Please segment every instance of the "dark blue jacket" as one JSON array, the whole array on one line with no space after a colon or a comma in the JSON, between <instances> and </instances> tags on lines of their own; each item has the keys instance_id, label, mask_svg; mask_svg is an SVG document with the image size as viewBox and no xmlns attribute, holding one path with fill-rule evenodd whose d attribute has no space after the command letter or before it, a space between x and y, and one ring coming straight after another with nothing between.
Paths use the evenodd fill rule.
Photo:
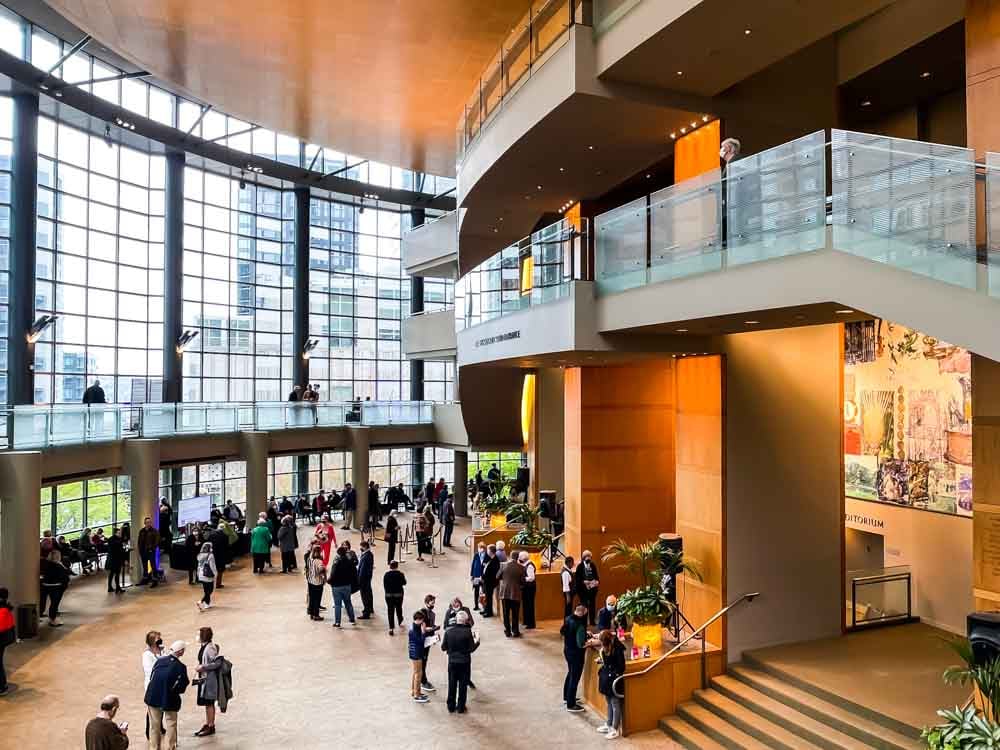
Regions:
<instances>
[{"instance_id":1,"label":"dark blue jacket","mask_svg":"<svg viewBox=\"0 0 1000 750\"><path fill-rule=\"evenodd\" d=\"M424 636L422 624L418 623L413 623L409 632L408 645L409 658L412 660L422 659L424 648Z\"/></svg>"},{"instance_id":2,"label":"dark blue jacket","mask_svg":"<svg viewBox=\"0 0 1000 750\"><path fill-rule=\"evenodd\" d=\"M181 707L181 696L189 684L186 666L174 655L161 656L155 663L151 675L150 682L145 695L145 703L149 706L166 711L179 711Z\"/></svg>"},{"instance_id":3,"label":"dark blue jacket","mask_svg":"<svg viewBox=\"0 0 1000 750\"><path fill-rule=\"evenodd\" d=\"M374 556L370 549L365 551L359 556L358 575L360 582L366 582L370 585L373 576Z\"/></svg>"},{"instance_id":4,"label":"dark blue jacket","mask_svg":"<svg viewBox=\"0 0 1000 750\"><path fill-rule=\"evenodd\" d=\"M470 577L474 579L477 578L482 578L484 569L484 559L486 555L485 551L481 554L477 552L473 557L471 565Z\"/></svg>"},{"instance_id":5,"label":"dark blue jacket","mask_svg":"<svg viewBox=\"0 0 1000 750\"><path fill-rule=\"evenodd\" d=\"M351 489L345 492L342 498L343 509L346 511L356 510L357 504L357 496L356 491L352 486Z\"/></svg>"}]
</instances>

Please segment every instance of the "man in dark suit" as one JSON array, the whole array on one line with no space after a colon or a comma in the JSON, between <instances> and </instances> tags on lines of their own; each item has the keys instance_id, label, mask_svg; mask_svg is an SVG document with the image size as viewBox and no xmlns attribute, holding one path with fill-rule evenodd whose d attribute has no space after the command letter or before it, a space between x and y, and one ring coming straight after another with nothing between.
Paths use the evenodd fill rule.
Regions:
<instances>
[{"instance_id":1,"label":"man in dark suit","mask_svg":"<svg viewBox=\"0 0 1000 750\"><path fill-rule=\"evenodd\" d=\"M360 546L361 552L358 562L358 572L359 584L363 607L362 613L358 619L370 619L374 611L373 606L373 600L372 581L374 569L374 557L368 541L361 541Z\"/></svg>"},{"instance_id":2,"label":"man in dark suit","mask_svg":"<svg viewBox=\"0 0 1000 750\"><path fill-rule=\"evenodd\" d=\"M590 626L596 626L596 604L599 585L599 573L596 565L593 561L591 550L583 550L581 561L575 571L575 585L579 599L587 609Z\"/></svg>"},{"instance_id":3,"label":"man in dark suit","mask_svg":"<svg viewBox=\"0 0 1000 750\"><path fill-rule=\"evenodd\" d=\"M467 690L471 682L471 655L479 646L479 640L471 630L469 613L467 609L457 611L454 625L445 631L442 642L442 650L448 654L448 685L447 706L449 712L467 713L466 702Z\"/></svg>"},{"instance_id":4,"label":"man in dark suit","mask_svg":"<svg viewBox=\"0 0 1000 750\"><path fill-rule=\"evenodd\" d=\"M483 617L491 617L494 615L493 611L494 593L499 583L500 565L500 561L496 553L496 549L495 545L490 545L487 549L487 557L484 566L482 578L483 591L485 598L485 602L483 608Z\"/></svg>"}]
</instances>

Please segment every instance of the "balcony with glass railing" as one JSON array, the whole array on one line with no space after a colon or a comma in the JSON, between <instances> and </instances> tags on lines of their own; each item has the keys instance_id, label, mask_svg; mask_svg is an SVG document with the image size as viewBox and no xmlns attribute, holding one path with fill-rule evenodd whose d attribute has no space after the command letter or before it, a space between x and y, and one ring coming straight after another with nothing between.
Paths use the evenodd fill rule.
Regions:
<instances>
[{"instance_id":1,"label":"balcony with glass railing","mask_svg":"<svg viewBox=\"0 0 1000 750\"><path fill-rule=\"evenodd\" d=\"M586 280L588 276L585 263L588 226L586 218L576 222L562 219L501 250L476 267L455 284L456 328L462 330L516 312L568 297L574 281Z\"/></svg>"},{"instance_id":2,"label":"balcony with glass railing","mask_svg":"<svg viewBox=\"0 0 1000 750\"><path fill-rule=\"evenodd\" d=\"M988 296L1000 298L1000 215L1000 155L988 153L985 165L976 163L971 149L833 129L830 140L820 131L731 163L724 174L717 169L602 214L595 219L595 279L598 294L608 294L648 284L712 273L753 263L830 248ZM985 181L986 215L976 217L976 180ZM986 246L976 248L977 222L986 222Z\"/></svg>"},{"instance_id":3,"label":"balcony with glass railing","mask_svg":"<svg viewBox=\"0 0 1000 750\"><path fill-rule=\"evenodd\" d=\"M230 433L245 430L275 430L315 428L430 425L434 423L435 403L428 401L355 401L351 402L170 403L87 405L16 406L3 412L2 426L6 428L0 436L0 446L16 449L34 449L114 441L129 438L159 438Z\"/></svg>"},{"instance_id":4,"label":"balcony with glass railing","mask_svg":"<svg viewBox=\"0 0 1000 750\"><path fill-rule=\"evenodd\" d=\"M514 27L477 81L472 94L461 114L457 128L457 154L460 162L466 150L475 140L502 106L549 57L567 41L570 28L575 25L589 24L591 0L536 0L525 15Z\"/></svg>"}]
</instances>

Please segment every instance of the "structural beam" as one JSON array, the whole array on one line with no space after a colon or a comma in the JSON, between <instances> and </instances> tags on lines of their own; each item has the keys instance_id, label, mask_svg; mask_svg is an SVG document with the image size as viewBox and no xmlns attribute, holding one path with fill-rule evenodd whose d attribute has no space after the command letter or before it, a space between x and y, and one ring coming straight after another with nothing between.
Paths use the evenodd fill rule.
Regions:
<instances>
[{"instance_id":1,"label":"structural beam","mask_svg":"<svg viewBox=\"0 0 1000 750\"><path fill-rule=\"evenodd\" d=\"M42 456L40 452L13 451L0 453L0 515L3 519L0 530L0 584L10 589L10 602L15 606L26 605L37 605L39 598L39 548L38 543L41 507L39 502L42 470Z\"/></svg>"},{"instance_id":2,"label":"structural beam","mask_svg":"<svg viewBox=\"0 0 1000 750\"><path fill-rule=\"evenodd\" d=\"M34 403L33 371L34 345L28 341L27 334L34 319L36 248L36 226L37 146L39 99L34 93L24 93L13 96L13 137L9 264L11 293L10 298L8 330L8 398L11 405L25 405Z\"/></svg>"},{"instance_id":3,"label":"structural beam","mask_svg":"<svg viewBox=\"0 0 1000 750\"><path fill-rule=\"evenodd\" d=\"M409 359L409 399L414 400L424 400L424 361L420 359ZM422 487L425 481L424 452L422 447L411 448L411 480L413 487L411 491L415 495L418 488ZM412 276L410 280L410 315L423 312L424 308L424 281L422 277ZM424 208L418 207L412 207L410 212L411 218L411 227L415 228L424 224L426 219L426 212ZM418 176L418 186L422 189L424 176L421 172Z\"/></svg>"},{"instance_id":4,"label":"structural beam","mask_svg":"<svg viewBox=\"0 0 1000 750\"><path fill-rule=\"evenodd\" d=\"M174 403L182 401L182 355L178 350L177 343L183 332L183 307L182 290L183 278L182 259L183 255L184 205L183 185L184 179L185 153L173 151L166 153L165 182L164 257L163 306L163 402Z\"/></svg>"}]
</instances>

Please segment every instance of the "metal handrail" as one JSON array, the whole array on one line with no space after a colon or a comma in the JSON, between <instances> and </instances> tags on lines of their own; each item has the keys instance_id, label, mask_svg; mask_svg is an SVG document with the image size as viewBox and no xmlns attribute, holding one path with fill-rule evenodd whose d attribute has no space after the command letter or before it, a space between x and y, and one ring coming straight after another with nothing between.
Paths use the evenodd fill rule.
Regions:
<instances>
[{"instance_id":1,"label":"metal handrail","mask_svg":"<svg viewBox=\"0 0 1000 750\"><path fill-rule=\"evenodd\" d=\"M522 522L509 521L500 526L490 528L484 531L481 535L484 537L496 531L511 528L515 525L523 525ZM472 547L469 543L476 536L475 532L466 536L465 541L466 545Z\"/></svg>"},{"instance_id":2,"label":"metal handrail","mask_svg":"<svg viewBox=\"0 0 1000 750\"><path fill-rule=\"evenodd\" d=\"M672 648L643 670L618 676L612 683L612 691L618 698L624 698L624 693L620 693L617 688L620 681L627 677L635 677L646 674L653 670L693 639L704 632L708 627L744 601L751 602L758 596L759 592L745 593L728 604L683 640L679 642ZM701 637L701 677L702 689L707 688L706 656L706 639Z\"/></svg>"}]
</instances>

